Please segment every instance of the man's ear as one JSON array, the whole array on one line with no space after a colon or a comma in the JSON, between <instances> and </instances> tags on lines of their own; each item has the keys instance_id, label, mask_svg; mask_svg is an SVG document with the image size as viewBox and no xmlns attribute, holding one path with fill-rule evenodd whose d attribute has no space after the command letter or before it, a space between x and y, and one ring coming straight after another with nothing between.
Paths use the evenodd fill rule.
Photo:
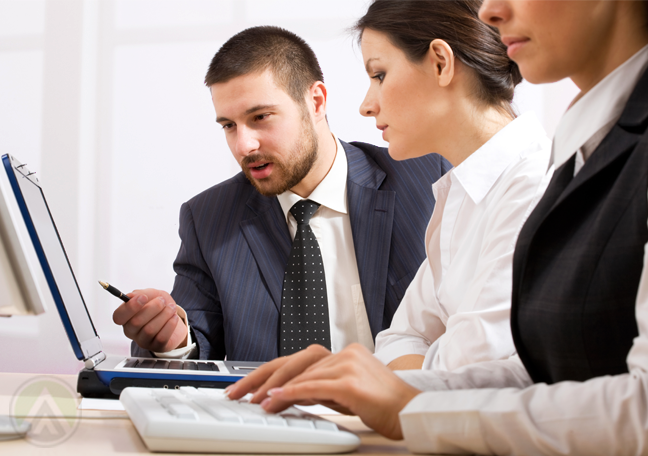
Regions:
<instances>
[{"instance_id":1,"label":"man's ear","mask_svg":"<svg viewBox=\"0 0 648 456\"><path fill-rule=\"evenodd\" d=\"M312 110L314 118L314 122L318 122L326 117L327 93L326 87L322 81L316 81L310 88L307 97L307 102L310 106Z\"/></svg>"},{"instance_id":2,"label":"man's ear","mask_svg":"<svg viewBox=\"0 0 648 456\"><path fill-rule=\"evenodd\" d=\"M453 51L446 41L439 39L434 39L430 44L428 54L428 58L434 69L434 73L440 87L446 87L451 83L454 77L455 69L455 59Z\"/></svg>"}]
</instances>

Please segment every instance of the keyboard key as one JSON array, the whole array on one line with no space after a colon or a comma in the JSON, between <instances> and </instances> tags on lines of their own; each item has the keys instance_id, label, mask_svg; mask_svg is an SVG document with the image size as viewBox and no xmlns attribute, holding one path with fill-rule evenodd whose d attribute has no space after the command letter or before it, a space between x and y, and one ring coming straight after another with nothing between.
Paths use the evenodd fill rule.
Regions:
<instances>
[{"instance_id":1,"label":"keyboard key","mask_svg":"<svg viewBox=\"0 0 648 456\"><path fill-rule=\"evenodd\" d=\"M144 359L146 360L141 360L139 364L135 367L140 368L148 369L153 368L156 362L156 360L150 359Z\"/></svg>"},{"instance_id":2,"label":"keyboard key","mask_svg":"<svg viewBox=\"0 0 648 456\"><path fill-rule=\"evenodd\" d=\"M164 360L159 360L157 361L156 361L153 367L153 368L158 369L167 369L169 364L169 362Z\"/></svg>"},{"instance_id":3,"label":"keyboard key","mask_svg":"<svg viewBox=\"0 0 648 456\"><path fill-rule=\"evenodd\" d=\"M291 418L287 418L286 420L289 427L294 427L308 429L314 429L315 427L312 421L304 419Z\"/></svg>"},{"instance_id":4,"label":"keyboard key","mask_svg":"<svg viewBox=\"0 0 648 456\"><path fill-rule=\"evenodd\" d=\"M268 425L271 426L277 426L286 427L287 423L285 419L278 416L268 416L265 418Z\"/></svg>"},{"instance_id":5,"label":"keyboard key","mask_svg":"<svg viewBox=\"0 0 648 456\"><path fill-rule=\"evenodd\" d=\"M166 396L159 396L155 399L163 405L166 406L173 404L183 404L183 402L178 398L174 395L170 395Z\"/></svg>"},{"instance_id":6,"label":"keyboard key","mask_svg":"<svg viewBox=\"0 0 648 456\"><path fill-rule=\"evenodd\" d=\"M199 372L200 371L210 371L212 370L208 363L204 362L198 362L197 364Z\"/></svg>"},{"instance_id":7,"label":"keyboard key","mask_svg":"<svg viewBox=\"0 0 648 456\"><path fill-rule=\"evenodd\" d=\"M331 422L323 420L315 420L314 422L315 428L319 430L332 431L339 432L337 425Z\"/></svg>"},{"instance_id":8,"label":"keyboard key","mask_svg":"<svg viewBox=\"0 0 648 456\"><path fill-rule=\"evenodd\" d=\"M198 391L206 395L207 396L214 398L221 399L226 397L222 389L214 388L204 388L200 387L202 388L197 388Z\"/></svg>"},{"instance_id":9,"label":"keyboard key","mask_svg":"<svg viewBox=\"0 0 648 456\"><path fill-rule=\"evenodd\" d=\"M183 368L183 362L181 361L170 361L168 367L168 369L173 369L182 370Z\"/></svg>"},{"instance_id":10,"label":"keyboard key","mask_svg":"<svg viewBox=\"0 0 648 456\"><path fill-rule=\"evenodd\" d=\"M173 390L163 389L153 389L152 387L151 391L153 396L158 398L165 397L177 397L177 393Z\"/></svg>"},{"instance_id":11,"label":"keyboard key","mask_svg":"<svg viewBox=\"0 0 648 456\"><path fill-rule=\"evenodd\" d=\"M243 422L247 424L250 424L265 425L266 423L265 419L259 416L251 416L249 417L242 417Z\"/></svg>"},{"instance_id":12,"label":"keyboard key","mask_svg":"<svg viewBox=\"0 0 648 456\"><path fill-rule=\"evenodd\" d=\"M178 418L196 420L197 418L197 414L193 408L183 403L172 403L168 405L168 409L171 414L177 416Z\"/></svg>"},{"instance_id":13,"label":"keyboard key","mask_svg":"<svg viewBox=\"0 0 648 456\"><path fill-rule=\"evenodd\" d=\"M279 413L282 417L287 418L305 419L309 419L311 415L305 412L294 407L289 407L289 408Z\"/></svg>"},{"instance_id":14,"label":"keyboard key","mask_svg":"<svg viewBox=\"0 0 648 456\"><path fill-rule=\"evenodd\" d=\"M133 358L131 358L127 360L123 367L126 368L132 368L136 367L139 361L140 360Z\"/></svg>"},{"instance_id":15,"label":"keyboard key","mask_svg":"<svg viewBox=\"0 0 648 456\"><path fill-rule=\"evenodd\" d=\"M216 419L220 421L235 423L242 423L242 418L237 414L231 410L227 408L221 406L221 404L215 404L211 402L199 404L204 410Z\"/></svg>"},{"instance_id":16,"label":"keyboard key","mask_svg":"<svg viewBox=\"0 0 648 456\"><path fill-rule=\"evenodd\" d=\"M198 368L196 364L196 362L189 361L185 361L184 364L183 369L186 370L197 370Z\"/></svg>"}]
</instances>

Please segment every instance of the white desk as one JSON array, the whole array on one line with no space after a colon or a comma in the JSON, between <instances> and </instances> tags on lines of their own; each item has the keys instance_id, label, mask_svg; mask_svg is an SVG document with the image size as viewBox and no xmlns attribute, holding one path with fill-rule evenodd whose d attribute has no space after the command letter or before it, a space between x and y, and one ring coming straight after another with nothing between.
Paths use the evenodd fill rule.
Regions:
<instances>
[{"instance_id":1,"label":"white desk","mask_svg":"<svg viewBox=\"0 0 648 456\"><path fill-rule=\"evenodd\" d=\"M125 456L149 452L125 412L94 411L82 410L82 416L102 418L95 420L80 420L78 426L70 435L68 439L58 444L45 448L37 446L24 439L9 441L0 441L0 455L57 455L68 456L77 455L94 456L117 453ZM355 432L360 436L362 443L357 452L358 454L375 455L410 454L402 441L390 441L364 426L357 417L339 416L331 416L327 418ZM8 415L15 399L15 394L24 384L41 376L37 374L0 373L0 414ZM49 375L44 373L42 377L51 377L67 385L71 391L76 391L76 375ZM52 392L51 396L65 396L65 393ZM109 417L125 417L125 419L113 419ZM57 420L43 420L52 422ZM43 421L44 426L49 424Z\"/></svg>"}]
</instances>

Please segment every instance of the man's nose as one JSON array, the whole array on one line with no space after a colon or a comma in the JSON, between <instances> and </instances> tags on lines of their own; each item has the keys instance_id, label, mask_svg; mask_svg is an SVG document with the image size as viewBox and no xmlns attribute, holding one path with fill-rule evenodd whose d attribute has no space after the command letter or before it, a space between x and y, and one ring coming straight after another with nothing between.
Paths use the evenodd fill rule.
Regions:
<instances>
[{"instance_id":1,"label":"man's nose","mask_svg":"<svg viewBox=\"0 0 648 456\"><path fill-rule=\"evenodd\" d=\"M260 144L259 139L254 131L248 128L244 127L238 127L235 148L235 153L239 156L243 158L257 151L258 151Z\"/></svg>"}]
</instances>

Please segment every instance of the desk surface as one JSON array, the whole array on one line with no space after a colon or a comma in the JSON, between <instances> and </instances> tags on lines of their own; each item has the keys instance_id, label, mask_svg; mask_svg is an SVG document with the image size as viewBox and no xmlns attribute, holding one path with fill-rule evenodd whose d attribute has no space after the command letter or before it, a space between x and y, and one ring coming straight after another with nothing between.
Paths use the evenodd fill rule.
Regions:
<instances>
[{"instance_id":1,"label":"desk surface","mask_svg":"<svg viewBox=\"0 0 648 456\"><path fill-rule=\"evenodd\" d=\"M81 416L91 418L63 424L74 430L67 434L67 439L59 443L31 442L25 439L9 441L0 441L0 454L37 455L43 454L44 445L48 455L97 454L117 453L125 455L148 453L147 449L125 412L95 411L83 410ZM48 414L42 410L50 410L58 406L65 408L65 401L71 402L72 393L77 404L80 399L76 393L76 375L47 375L0 373L0 414L7 415L15 413L17 400L22 401L22 409L40 410L40 414ZM394 442L382 437L363 425L357 417L339 416L331 416L327 418L357 433L363 442L356 453L371 455L409 454L403 441ZM55 432L61 429L60 420L45 420L38 420L39 431L46 434L51 431Z\"/></svg>"}]
</instances>

